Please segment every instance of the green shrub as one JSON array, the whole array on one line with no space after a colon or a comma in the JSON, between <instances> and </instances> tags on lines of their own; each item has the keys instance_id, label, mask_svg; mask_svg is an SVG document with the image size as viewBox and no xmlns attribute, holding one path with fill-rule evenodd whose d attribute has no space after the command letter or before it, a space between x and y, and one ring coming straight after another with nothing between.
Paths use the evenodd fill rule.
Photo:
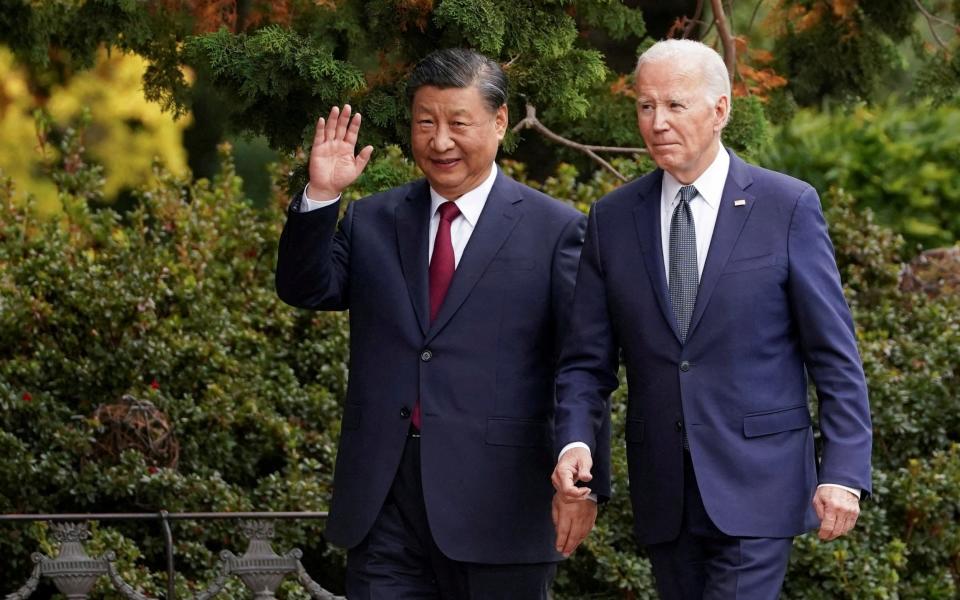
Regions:
<instances>
[{"instance_id":1,"label":"green shrub","mask_svg":"<svg viewBox=\"0 0 960 600\"><path fill-rule=\"evenodd\" d=\"M760 158L762 164L808 181L821 191L835 185L844 189L856 198L859 205L873 209L879 221L901 233L912 247L919 243L928 248L951 244L960 237L960 156L960 107L953 105L934 106L922 104L911 107L890 105L880 108L862 106L826 112L801 111L789 122L778 129L764 156Z\"/></svg>"},{"instance_id":2,"label":"green shrub","mask_svg":"<svg viewBox=\"0 0 960 600\"><path fill-rule=\"evenodd\" d=\"M180 182L157 168L155 182L140 194L140 207L122 218L111 210L90 211L79 189L61 196L67 209L61 221L37 221L29 206L17 209L6 185L0 199L0 512L130 512L157 511L325 510L338 432L338 403L346 388L347 324L343 314L299 312L279 302L272 288L282 208L278 205L259 215L242 196L228 153L215 181ZM168 416L181 448L177 468L159 468L132 450L111 461L93 443L102 425L91 417L100 403L116 403L126 393L152 402ZM154 524L103 525L95 530L94 547L120 543L121 567L149 594L161 590L162 540ZM225 547L241 552L246 545L233 526L223 523L176 525L178 569L193 581L211 582L217 551ZM48 542L44 526L22 527L4 523L0 539L0 570L7 593L30 572L29 552ZM279 525L278 550L298 544L311 556L324 554L321 521Z\"/></svg>"}]
</instances>

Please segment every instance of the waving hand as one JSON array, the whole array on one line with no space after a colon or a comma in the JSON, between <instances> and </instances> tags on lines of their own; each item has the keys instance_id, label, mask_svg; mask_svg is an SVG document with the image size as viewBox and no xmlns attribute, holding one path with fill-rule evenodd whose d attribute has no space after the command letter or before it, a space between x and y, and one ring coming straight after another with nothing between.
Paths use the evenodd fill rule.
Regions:
<instances>
[{"instance_id":1,"label":"waving hand","mask_svg":"<svg viewBox=\"0 0 960 600\"><path fill-rule=\"evenodd\" d=\"M351 120L351 105L345 105L341 111L337 106L332 107L327 120L321 117L318 121L309 160L309 187L307 194L313 200L328 200L336 197L359 177L370 159L373 150L373 146L366 146L356 155L354 154L361 118L359 113L355 114Z\"/></svg>"}]
</instances>

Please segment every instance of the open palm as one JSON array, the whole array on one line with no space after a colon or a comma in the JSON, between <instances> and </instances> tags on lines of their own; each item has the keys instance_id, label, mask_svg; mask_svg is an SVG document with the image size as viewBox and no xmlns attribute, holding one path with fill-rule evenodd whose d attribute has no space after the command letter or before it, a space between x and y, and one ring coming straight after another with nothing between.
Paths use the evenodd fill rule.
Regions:
<instances>
[{"instance_id":1,"label":"open palm","mask_svg":"<svg viewBox=\"0 0 960 600\"><path fill-rule=\"evenodd\" d=\"M309 160L309 183L308 196L313 200L326 200L335 198L347 187L357 179L369 161L373 150L372 146L366 146L358 154L354 154L361 118L360 113L351 116L351 105L345 105L342 110L335 106L331 110L327 119L321 117L318 121Z\"/></svg>"}]
</instances>

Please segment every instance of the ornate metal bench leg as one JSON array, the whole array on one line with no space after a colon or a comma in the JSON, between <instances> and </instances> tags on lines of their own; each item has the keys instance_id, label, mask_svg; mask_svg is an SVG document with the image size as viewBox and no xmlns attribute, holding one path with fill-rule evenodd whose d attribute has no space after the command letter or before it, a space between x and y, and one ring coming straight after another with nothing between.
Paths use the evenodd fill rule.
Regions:
<instances>
[{"instance_id":1,"label":"ornate metal bench leg","mask_svg":"<svg viewBox=\"0 0 960 600\"><path fill-rule=\"evenodd\" d=\"M116 559L116 554L112 551L108 551L102 558L106 563L107 569L107 573L115 589L120 592L123 596L129 600L153 600L155 599L142 594L121 579L113 564Z\"/></svg>"},{"instance_id":2,"label":"ornate metal bench leg","mask_svg":"<svg viewBox=\"0 0 960 600\"><path fill-rule=\"evenodd\" d=\"M326 590L313 580L306 571L299 559L302 557L302 552L298 549L294 549L286 555L296 559L297 575L298 581L314 600L347 600L343 597L337 596Z\"/></svg>"},{"instance_id":3,"label":"ornate metal bench leg","mask_svg":"<svg viewBox=\"0 0 960 600\"><path fill-rule=\"evenodd\" d=\"M18 590L5 596L5 600L26 600L36 589L38 585L41 573L41 562L47 558L38 553L33 553L31 557L35 565L30 577Z\"/></svg>"},{"instance_id":4,"label":"ornate metal bench leg","mask_svg":"<svg viewBox=\"0 0 960 600\"><path fill-rule=\"evenodd\" d=\"M209 600L221 592L225 586L227 581L230 576L230 566L231 561L236 559L235 555L229 551L222 551L220 554L220 572L214 581L201 593L195 596L195 600Z\"/></svg>"}]
</instances>

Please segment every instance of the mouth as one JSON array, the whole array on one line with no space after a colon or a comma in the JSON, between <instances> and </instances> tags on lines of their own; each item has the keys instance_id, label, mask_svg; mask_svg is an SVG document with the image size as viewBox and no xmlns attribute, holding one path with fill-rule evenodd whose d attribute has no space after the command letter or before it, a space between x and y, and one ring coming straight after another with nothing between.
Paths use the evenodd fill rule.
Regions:
<instances>
[{"instance_id":1,"label":"mouth","mask_svg":"<svg viewBox=\"0 0 960 600\"><path fill-rule=\"evenodd\" d=\"M452 169L461 162L461 159L457 158L439 159L431 158L430 161L437 169L444 170Z\"/></svg>"}]
</instances>

